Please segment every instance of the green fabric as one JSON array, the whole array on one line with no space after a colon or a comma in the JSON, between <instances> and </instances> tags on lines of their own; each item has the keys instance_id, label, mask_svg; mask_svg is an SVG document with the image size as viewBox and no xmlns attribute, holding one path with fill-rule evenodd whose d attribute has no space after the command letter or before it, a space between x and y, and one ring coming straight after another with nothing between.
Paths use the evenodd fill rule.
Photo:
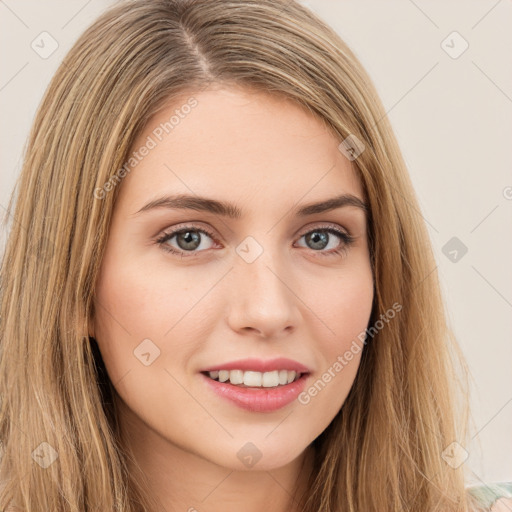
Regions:
<instances>
[{"instance_id":1,"label":"green fabric","mask_svg":"<svg viewBox=\"0 0 512 512\"><path fill-rule=\"evenodd\" d=\"M476 485L467 486L467 491L476 498L483 507L490 507L498 498L512 498L512 482L504 482L498 483Z\"/></svg>"}]
</instances>

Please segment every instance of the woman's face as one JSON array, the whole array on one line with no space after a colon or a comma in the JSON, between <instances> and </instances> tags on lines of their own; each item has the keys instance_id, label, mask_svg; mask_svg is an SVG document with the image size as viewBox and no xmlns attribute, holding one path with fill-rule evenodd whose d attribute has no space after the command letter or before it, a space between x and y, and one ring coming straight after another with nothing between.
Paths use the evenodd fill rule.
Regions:
<instances>
[{"instance_id":1,"label":"woman's face","mask_svg":"<svg viewBox=\"0 0 512 512\"><path fill-rule=\"evenodd\" d=\"M337 415L353 383L360 360L361 333L367 328L374 295L364 210L356 203L363 200L363 188L349 161L338 149L339 142L318 119L287 100L240 88L210 88L192 97L187 96L156 114L131 148L130 170L122 180L96 291L94 332L109 375L119 395L123 422L134 443L147 443L156 436L162 457L167 447L234 469L267 469L281 467L298 457ZM329 209L324 203L346 194L357 200ZM307 373L291 384L293 367ZM216 382L204 371L220 369L217 379L230 381Z\"/></svg>"}]
</instances>

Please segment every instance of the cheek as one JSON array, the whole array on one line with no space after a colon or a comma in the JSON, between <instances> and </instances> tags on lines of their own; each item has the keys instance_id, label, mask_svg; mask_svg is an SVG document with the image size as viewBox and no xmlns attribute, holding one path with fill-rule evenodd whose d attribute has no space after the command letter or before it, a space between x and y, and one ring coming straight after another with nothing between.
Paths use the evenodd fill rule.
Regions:
<instances>
[{"instance_id":1,"label":"cheek","mask_svg":"<svg viewBox=\"0 0 512 512\"><path fill-rule=\"evenodd\" d=\"M326 327L325 331L329 335L322 338L326 340L325 352L332 354L337 353L367 329L372 308L374 293L373 277L369 263L364 262L360 265L351 267L335 278L326 280L321 288L321 293L317 293L314 298L315 306L315 311L324 322Z\"/></svg>"},{"instance_id":2,"label":"cheek","mask_svg":"<svg viewBox=\"0 0 512 512\"><path fill-rule=\"evenodd\" d=\"M152 279L138 267L134 266L127 256L107 251L98 280L95 295L95 335L111 380L114 384L125 374L141 364L133 352L146 340L155 340L160 339L162 328L160 322L162 315L161 309L164 301L155 288ZM153 359L158 351L158 347L152 350ZM172 319L167 317L167 330Z\"/></svg>"},{"instance_id":3,"label":"cheek","mask_svg":"<svg viewBox=\"0 0 512 512\"><path fill-rule=\"evenodd\" d=\"M365 334L371 314L374 293L373 288L373 280L370 267L365 265L356 271L352 271L327 284L323 288L324 293L314 296L315 305L311 307L322 321L323 325L320 332L325 334L316 336L316 348L321 357L315 380L312 380L298 400L302 405L314 407L319 414L319 420L325 424L329 423L341 408L352 386L358 370L364 345Z\"/></svg>"},{"instance_id":4,"label":"cheek","mask_svg":"<svg viewBox=\"0 0 512 512\"><path fill-rule=\"evenodd\" d=\"M200 276L178 271L169 272L168 267L141 265L137 258L123 254L111 252L106 254L98 280L95 297L95 336L109 375L114 384L129 372L134 375L141 371L147 376L147 368L156 371L177 366L184 370L194 345L193 341L205 338L204 307L210 302L201 300L211 287L212 276ZM149 368L144 364L151 361Z\"/></svg>"},{"instance_id":5,"label":"cheek","mask_svg":"<svg viewBox=\"0 0 512 512\"><path fill-rule=\"evenodd\" d=\"M95 335L108 375L121 399L149 423L154 422L156 411L161 417L160 422L171 422L171 417L184 410L191 397L174 379L175 367L182 369L187 361L187 352L191 349L189 344L182 342L186 333L190 339L195 339L194 325L199 324L194 311L188 303L190 299L179 280L179 272L166 280L156 276L154 268L151 272L142 272L140 267L119 256L114 266L106 259L99 278L95 298ZM166 411L161 410L165 402Z\"/></svg>"},{"instance_id":6,"label":"cheek","mask_svg":"<svg viewBox=\"0 0 512 512\"><path fill-rule=\"evenodd\" d=\"M170 272L158 267L148 268L133 258L119 256L115 265L112 260L106 260L99 278L96 296L98 304L98 323L106 325L113 329L124 332L121 337L125 337L128 333L133 341L152 336L161 340L199 299L199 290L190 287L190 277L180 272Z\"/></svg>"}]
</instances>

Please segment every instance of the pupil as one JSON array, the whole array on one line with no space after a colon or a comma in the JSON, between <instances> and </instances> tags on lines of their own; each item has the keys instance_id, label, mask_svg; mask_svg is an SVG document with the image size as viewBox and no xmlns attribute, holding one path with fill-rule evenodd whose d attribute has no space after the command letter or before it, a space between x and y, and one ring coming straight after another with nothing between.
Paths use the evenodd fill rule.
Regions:
<instances>
[{"instance_id":1,"label":"pupil","mask_svg":"<svg viewBox=\"0 0 512 512\"><path fill-rule=\"evenodd\" d=\"M177 235L177 242L181 249L187 250L191 250L195 249L199 246L200 242L200 235L196 232L191 231L187 231Z\"/></svg>"}]
</instances>

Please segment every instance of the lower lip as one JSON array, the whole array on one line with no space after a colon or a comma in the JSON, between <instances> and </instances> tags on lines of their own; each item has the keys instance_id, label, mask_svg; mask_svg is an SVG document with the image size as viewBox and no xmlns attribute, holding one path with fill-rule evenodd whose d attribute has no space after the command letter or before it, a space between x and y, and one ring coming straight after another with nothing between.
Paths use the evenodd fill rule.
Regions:
<instances>
[{"instance_id":1,"label":"lower lip","mask_svg":"<svg viewBox=\"0 0 512 512\"><path fill-rule=\"evenodd\" d=\"M282 408L294 401L304 389L309 374L303 374L298 380L286 385L270 388L263 388L239 387L229 383L216 381L201 373L201 376L216 394L230 401L239 407L252 412L271 412Z\"/></svg>"}]
</instances>

